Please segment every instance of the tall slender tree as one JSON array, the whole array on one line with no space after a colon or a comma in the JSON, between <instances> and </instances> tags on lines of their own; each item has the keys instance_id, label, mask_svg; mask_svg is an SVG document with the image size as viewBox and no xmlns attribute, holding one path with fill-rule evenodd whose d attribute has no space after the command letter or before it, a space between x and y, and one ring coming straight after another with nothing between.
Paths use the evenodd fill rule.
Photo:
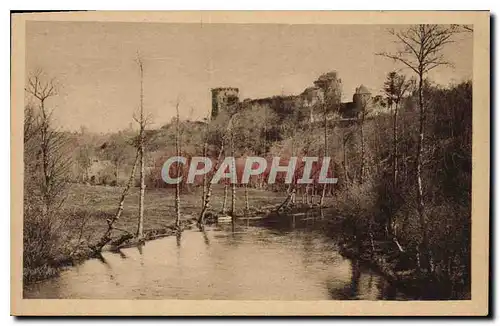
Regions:
<instances>
[{"instance_id":1,"label":"tall slender tree","mask_svg":"<svg viewBox=\"0 0 500 326\"><path fill-rule=\"evenodd\" d=\"M333 111L337 109L341 101L342 89L342 82L336 71L332 71L321 76L313 83L323 91L323 99L321 103L321 107L323 116L323 131L324 135L323 154L324 157L329 156L328 141L328 134L329 130L328 128L329 114ZM324 204L324 200L327 186L326 182L323 186L319 204L321 208Z\"/></svg>"},{"instance_id":2,"label":"tall slender tree","mask_svg":"<svg viewBox=\"0 0 500 326\"><path fill-rule=\"evenodd\" d=\"M139 124L138 146L139 150L140 179L140 187L139 210L139 215L137 229L136 233L136 237L140 239L143 237L144 221L144 207L145 185L145 139L146 117L144 113L144 95L143 88L144 66L142 57L138 53L136 60L139 69L140 75L140 94L139 113L139 117L135 119Z\"/></svg>"},{"instance_id":3,"label":"tall slender tree","mask_svg":"<svg viewBox=\"0 0 500 326\"><path fill-rule=\"evenodd\" d=\"M207 187L205 193L205 197L204 197L202 209L198 218L198 227L203 230L204 227L204 222L205 216L207 212L210 207L211 196L212 192L212 181L216 173L211 173L210 177L207 181ZM217 170L222 162L222 157L225 153L225 144L229 141L227 140L231 127L232 129L232 123L234 115L228 120L226 127L222 133L221 142L215 166ZM227 197L227 192L226 191L224 202Z\"/></svg>"},{"instance_id":4,"label":"tall slender tree","mask_svg":"<svg viewBox=\"0 0 500 326\"><path fill-rule=\"evenodd\" d=\"M446 45L453 42L452 36L457 32L456 26L444 25L421 24L419 25L414 25L402 30L389 30L389 32L395 39L399 45L399 50L393 53L384 52L378 54L384 57L391 59L402 64L416 74L418 79L418 102L419 114L418 131L419 133L417 145L416 160L416 186L418 214L422 236L420 247L420 253L428 257L428 252L427 219L425 213L424 185L422 179L423 158L425 145L425 129L426 109L424 103L424 81L430 71L440 66L451 64L446 61L442 52ZM425 268L432 268L427 258L423 263Z\"/></svg>"},{"instance_id":5,"label":"tall slender tree","mask_svg":"<svg viewBox=\"0 0 500 326\"><path fill-rule=\"evenodd\" d=\"M66 137L53 126L52 111L47 104L47 101L58 94L58 86L55 80L50 78L41 70L37 70L29 75L27 85L25 89L36 101L37 112L32 111L34 125L32 129L35 132L33 136L37 136L36 141L37 152L36 159L40 163L41 171L41 181L36 183L40 186L40 192L42 199L42 214L44 218L49 217L60 205L65 188L68 170L70 161L64 151L67 143Z\"/></svg>"},{"instance_id":6,"label":"tall slender tree","mask_svg":"<svg viewBox=\"0 0 500 326\"><path fill-rule=\"evenodd\" d=\"M176 215L175 226L178 232L180 230L180 220L181 216L180 209L180 183L178 182L175 186L175 217ZM179 105L179 101L176 104L176 129L175 144L176 156L181 156L180 143L180 124ZM181 169L179 164L177 164L176 169L176 177L179 178Z\"/></svg>"},{"instance_id":7,"label":"tall slender tree","mask_svg":"<svg viewBox=\"0 0 500 326\"><path fill-rule=\"evenodd\" d=\"M208 141L209 125L208 120L209 122L209 117L205 118L207 119L204 119L206 123L204 132L203 133L203 150L202 148L203 153L203 157L207 157L208 151ZM204 175L203 173L202 186L202 190L201 205L203 209L206 194L207 186L207 177L206 172Z\"/></svg>"},{"instance_id":8,"label":"tall slender tree","mask_svg":"<svg viewBox=\"0 0 500 326\"><path fill-rule=\"evenodd\" d=\"M359 178L359 182L361 185L364 181L364 179L366 168L366 148L365 131L364 129L365 125L365 121L367 117L370 113L371 105L371 98L364 95L366 94L361 94L360 99L359 107L360 111L358 113L358 120L360 135L360 142L361 152Z\"/></svg>"},{"instance_id":9,"label":"tall slender tree","mask_svg":"<svg viewBox=\"0 0 500 326\"><path fill-rule=\"evenodd\" d=\"M231 201L230 214L233 228L234 228L235 220L236 198L236 184L235 182L231 182ZM234 157L235 153L234 136L234 128L231 126L229 133L230 151L232 159L233 157L232 164L232 171L236 171L236 167L234 165L234 161L235 161Z\"/></svg>"},{"instance_id":10,"label":"tall slender tree","mask_svg":"<svg viewBox=\"0 0 500 326\"><path fill-rule=\"evenodd\" d=\"M392 132L393 136L392 153L392 185L394 189L397 187L398 177L398 116L399 106L403 98L409 89L410 83L405 76L393 71L388 74L384 83L384 88L383 90L386 96L387 104L392 112Z\"/></svg>"},{"instance_id":11,"label":"tall slender tree","mask_svg":"<svg viewBox=\"0 0 500 326\"><path fill-rule=\"evenodd\" d=\"M140 151L138 147L130 175L127 183L125 187L122 192L116 213L112 218L106 220L108 228L107 229L97 244L89 246L96 252L100 252L105 245L111 240L111 235L112 231L117 228L114 225L120 218L124 209L124 203L129 191L133 184L136 174L136 170L140 156ZM127 240L128 237L132 238L134 236L127 231L124 238L122 238L123 241Z\"/></svg>"}]
</instances>

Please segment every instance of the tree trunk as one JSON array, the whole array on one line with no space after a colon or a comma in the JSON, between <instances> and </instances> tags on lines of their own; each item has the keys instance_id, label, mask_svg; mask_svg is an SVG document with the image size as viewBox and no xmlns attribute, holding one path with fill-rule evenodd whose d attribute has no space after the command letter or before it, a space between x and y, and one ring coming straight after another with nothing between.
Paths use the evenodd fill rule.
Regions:
<instances>
[{"instance_id":1,"label":"tree trunk","mask_svg":"<svg viewBox=\"0 0 500 326\"><path fill-rule=\"evenodd\" d=\"M176 182L175 193L175 216L176 214L175 226L178 231L180 230L180 220L181 216L180 209L180 182ZM176 118L177 116L176 123L176 156L180 156L181 152L180 151L180 132L179 123L180 125L179 116L179 112L178 103L176 106ZM179 178L180 176L180 172L181 168L179 164L180 163L177 163L176 170L176 177Z\"/></svg>"},{"instance_id":2,"label":"tree trunk","mask_svg":"<svg viewBox=\"0 0 500 326\"><path fill-rule=\"evenodd\" d=\"M309 191L310 193L310 184L307 184L305 188L305 194L306 204L309 206L313 205L312 204L310 200Z\"/></svg>"},{"instance_id":3,"label":"tree trunk","mask_svg":"<svg viewBox=\"0 0 500 326\"><path fill-rule=\"evenodd\" d=\"M230 212L232 227L233 233L235 229L235 219L236 199L236 183L232 181L231 186L231 205ZM231 132L230 137L230 145L231 147L230 152L232 157L234 158L234 152L235 154L234 145L234 136L232 128L230 131ZM234 160L233 158L232 165L232 171L236 171L234 164Z\"/></svg>"},{"instance_id":4,"label":"tree trunk","mask_svg":"<svg viewBox=\"0 0 500 326\"><path fill-rule=\"evenodd\" d=\"M106 221L108 225L108 229L97 244L91 247L94 251L99 252L101 251L103 246L111 240L110 236L113 229L114 223L119 220L124 209L124 202L127 195L134 182L135 178L136 170L140 155L140 151L137 149L136 155L130 176L128 181L122 193L117 210L114 217Z\"/></svg>"},{"instance_id":5,"label":"tree trunk","mask_svg":"<svg viewBox=\"0 0 500 326\"><path fill-rule=\"evenodd\" d=\"M397 150L398 134L398 123L397 119L398 111L398 102L397 100L394 104L393 121L393 142L392 157L393 157L392 164L393 173L392 188L392 193L390 198L392 199L396 196L397 190L398 166L398 155ZM393 210L395 204L393 199L390 206L390 211L388 215L386 224L385 228L386 228L386 235L388 239L393 232L392 228Z\"/></svg>"},{"instance_id":6,"label":"tree trunk","mask_svg":"<svg viewBox=\"0 0 500 326\"><path fill-rule=\"evenodd\" d=\"M211 194L211 186L212 185L208 184L206 191L202 208L200 215L198 219L198 226L202 231L204 227L204 220L206 213L210 206Z\"/></svg>"},{"instance_id":7,"label":"tree trunk","mask_svg":"<svg viewBox=\"0 0 500 326\"><path fill-rule=\"evenodd\" d=\"M206 174L207 173L203 174L203 183L202 198L201 196L202 202L202 207L203 207L205 199L207 184L207 178ZM203 149L203 157L206 157L207 155L208 148L208 144L206 139L207 135L205 135L205 139Z\"/></svg>"},{"instance_id":8,"label":"tree trunk","mask_svg":"<svg viewBox=\"0 0 500 326\"><path fill-rule=\"evenodd\" d=\"M144 146L143 141L141 138L140 151L140 192L139 211L139 215L138 226L136 236L138 238L142 238L143 236L144 211L144 207L145 185L145 173Z\"/></svg>"},{"instance_id":9,"label":"tree trunk","mask_svg":"<svg viewBox=\"0 0 500 326\"><path fill-rule=\"evenodd\" d=\"M423 257L422 266L428 269L427 241L428 243L427 234L427 230L425 212L425 207L423 195L424 194L422 178L422 159L424 148L424 134L425 110L423 100L423 73L419 73L419 87L418 91L419 109L419 134L417 146L416 166L417 192L417 203L419 219L422 234L421 243L421 248L420 252Z\"/></svg>"},{"instance_id":10,"label":"tree trunk","mask_svg":"<svg viewBox=\"0 0 500 326\"><path fill-rule=\"evenodd\" d=\"M326 104L324 104L324 151L323 156L326 157L328 156L328 130L327 115ZM324 182L320 199L319 206L323 208L324 203L324 199L325 197L327 184L325 183Z\"/></svg>"},{"instance_id":11,"label":"tree trunk","mask_svg":"<svg viewBox=\"0 0 500 326\"><path fill-rule=\"evenodd\" d=\"M227 205L228 189L228 185L226 184L224 184L224 193L223 197L222 212L224 214L226 214L227 210Z\"/></svg>"},{"instance_id":12,"label":"tree trunk","mask_svg":"<svg viewBox=\"0 0 500 326\"><path fill-rule=\"evenodd\" d=\"M140 75L140 118L139 125L140 123L139 142L140 168L140 189L139 212L138 226L137 228L136 237L140 239L143 237L144 210L145 181L145 159L144 140L145 122L143 101L144 97L143 92L143 66L141 61L139 61Z\"/></svg>"},{"instance_id":13,"label":"tree trunk","mask_svg":"<svg viewBox=\"0 0 500 326\"><path fill-rule=\"evenodd\" d=\"M49 130L48 116L45 110L44 99L40 100L41 120L42 120L40 129L41 139L42 168L43 178L44 182L42 188L43 202L44 204L42 208L42 216L46 217L51 207L51 199L50 192L51 178L49 170L49 140L48 136Z\"/></svg>"},{"instance_id":14,"label":"tree trunk","mask_svg":"<svg viewBox=\"0 0 500 326\"><path fill-rule=\"evenodd\" d=\"M244 187L245 204L245 212L248 213L250 209L249 208L248 188L248 184L245 184Z\"/></svg>"},{"instance_id":15,"label":"tree trunk","mask_svg":"<svg viewBox=\"0 0 500 326\"><path fill-rule=\"evenodd\" d=\"M364 167L365 153L364 134L364 112L362 112L363 117L362 117L361 121L360 130L361 153L360 173L359 180L361 185L363 183L364 179Z\"/></svg>"},{"instance_id":16,"label":"tree trunk","mask_svg":"<svg viewBox=\"0 0 500 326\"><path fill-rule=\"evenodd\" d=\"M397 188L398 170L398 150L397 146L398 140L398 104L396 101L395 105L393 119L393 186L395 190Z\"/></svg>"},{"instance_id":17,"label":"tree trunk","mask_svg":"<svg viewBox=\"0 0 500 326\"><path fill-rule=\"evenodd\" d=\"M232 183L231 186L231 202L230 215L232 218L233 221L234 219L236 204L236 183Z\"/></svg>"},{"instance_id":18,"label":"tree trunk","mask_svg":"<svg viewBox=\"0 0 500 326\"><path fill-rule=\"evenodd\" d=\"M197 223L199 228L202 229L204 228L204 221L205 215L208 210L210 206L210 202L212 189L212 181L215 174L213 172L210 179L207 183L207 188L205 194L203 205L202 209L198 218L198 223ZM216 165L218 169L220 165L221 158L224 151L224 141L221 146L221 148L219 152ZM225 200L224 198L223 211L225 208Z\"/></svg>"},{"instance_id":19,"label":"tree trunk","mask_svg":"<svg viewBox=\"0 0 500 326\"><path fill-rule=\"evenodd\" d=\"M344 175L344 176L346 184L347 186L350 181L349 182L348 170L347 151L346 145L347 143L348 138L344 135L343 144L343 157Z\"/></svg>"},{"instance_id":20,"label":"tree trunk","mask_svg":"<svg viewBox=\"0 0 500 326\"><path fill-rule=\"evenodd\" d=\"M276 212L279 212L282 208L287 207L291 204L294 204L295 202L296 191L296 187L292 187L289 192L287 198L280 204L276 210Z\"/></svg>"}]
</instances>

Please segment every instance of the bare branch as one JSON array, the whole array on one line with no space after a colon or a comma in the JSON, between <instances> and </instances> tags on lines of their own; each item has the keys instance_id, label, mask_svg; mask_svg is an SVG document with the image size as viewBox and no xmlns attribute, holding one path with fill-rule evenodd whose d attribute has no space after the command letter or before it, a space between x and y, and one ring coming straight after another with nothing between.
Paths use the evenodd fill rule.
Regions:
<instances>
[{"instance_id":1,"label":"bare branch","mask_svg":"<svg viewBox=\"0 0 500 326\"><path fill-rule=\"evenodd\" d=\"M448 27L440 25L423 25L413 26L401 32L394 32L394 30L389 30L389 33L395 37L397 42L401 45L401 49L394 53L379 53L376 54L391 59L402 64L420 76L439 66L446 65L452 65L443 58L441 51L446 45L453 42L452 37L456 32L456 28L452 26Z\"/></svg>"},{"instance_id":2,"label":"bare branch","mask_svg":"<svg viewBox=\"0 0 500 326\"><path fill-rule=\"evenodd\" d=\"M400 56L394 54L384 53L377 53L377 55L385 57L393 60L399 62L403 63L403 64L418 74L418 70L417 69L412 63L405 59L400 57Z\"/></svg>"}]
</instances>

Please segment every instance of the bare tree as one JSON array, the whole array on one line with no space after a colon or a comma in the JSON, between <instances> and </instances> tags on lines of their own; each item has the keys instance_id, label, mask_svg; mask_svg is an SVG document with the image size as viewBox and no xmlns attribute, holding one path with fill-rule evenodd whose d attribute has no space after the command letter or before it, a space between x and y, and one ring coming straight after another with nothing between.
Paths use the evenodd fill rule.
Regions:
<instances>
[{"instance_id":1,"label":"bare tree","mask_svg":"<svg viewBox=\"0 0 500 326\"><path fill-rule=\"evenodd\" d=\"M326 103L322 106L324 106L323 110L323 114L324 134L324 149L323 156L326 157L328 156L328 112L327 108ZM323 207L327 183L323 184L323 187L319 203L320 207Z\"/></svg>"},{"instance_id":2,"label":"bare tree","mask_svg":"<svg viewBox=\"0 0 500 326\"><path fill-rule=\"evenodd\" d=\"M459 32L472 33L473 33L473 25L463 25L455 24L451 26L454 28Z\"/></svg>"},{"instance_id":3,"label":"bare tree","mask_svg":"<svg viewBox=\"0 0 500 326\"><path fill-rule=\"evenodd\" d=\"M198 218L198 222L197 223L199 228L203 230L205 216L207 212L210 207L211 196L212 192L212 181L215 175L214 173L211 173L210 179L208 180L203 203L202 209ZM219 149L215 166L216 166L216 170L219 169L221 163L222 157L225 152L225 146L230 131L232 127L234 114L229 120L225 129L222 135L221 142ZM227 197L227 191L225 191L225 195L224 202Z\"/></svg>"},{"instance_id":4,"label":"bare tree","mask_svg":"<svg viewBox=\"0 0 500 326\"><path fill-rule=\"evenodd\" d=\"M178 181L175 186L175 216L176 214L175 226L178 232L180 231L180 184ZM179 104L179 100L176 104L176 129L175 144L176 156L181 156L180 143L180 127ZM179 178L181 169L178 164L176 167L176 177Z\"/></svg>"},{"instance_id":5,"label":"bare tree","mask_svg":"<svg viewBox=\"0 0 500 326\"><path fill-rule=\"evenodd\" d=\"M286 134L290 135L290 141L291 145L290 156L293 157L296 155L297 148L296 143L297 141L296 136L297 130L299 127L299 121L295 119L291 119L284 122L282 126L282 131ZM297 187L297 177L295 174L292 181L289 185L287 191L287 196L283 202L276 208L277 213L282 209L289 207L291 205L295 205L296 201Z\"/></svg>"},{"instance_id":6,"label":"bare tree","mask_svg":"<svg viewBox=\"0 0 500 326\"><path fill-rule=\"evenodd\" d=\"M393 71L388 74L385 82L384 83L384 90L387 99L387 103L389 107L392 111L393 117L392 121L393 125L392 163L393 175L393 187L397 188L398 170L398 111L401 101L409 89L410 85L405 76Z\"/></svg>"},{"instance_id":7,"label":"bare tree","mask_svg":"<svg viewBox=\"0 0 500 326\"><path fill-rule=\"evenodd\" d=\"M52 116L53 111L47 107L47 99L58 95L55 79L49 79L41 70L37 70L28 77L28 82L25 90L29 94L37 101L38 112L36 114L36 128L33 128L38 136L37 142L41 159L41 167L42 181L40 184L41 192L43 199L43 215L47 215L54 205L59 206L58 198L63 192L65 187L70 161L69 157L65 153L64 148L67 144L67 140L63 133L53 127ZM33 115L31 118L35 117L34 111L32 111ZM24 135L32 137L33 135Z\"/></svg>"},{"instance_id":8,"label":"bare tree","mask_svg":"<svg viewBox=\"0 0 500 326\"><path fill-rule=\"evenodd\" d=\"M361 95L360 104L360 110L358 113L358 121L360 134L360 138L361 154L360 162L359 181L361 185L364 181L364 177L366 168L366 149L364 128L365 126L365 121L367 117L371 111L371 97Z\"/></svg>"},{"instance_id":9,"label":"bare tree","mask_svg":"<svg viewBox=\"0 0 500 326\"><path fill-rule=\"evenodd\" d=\"M208 150L208 141L209 125L208 121L209 121L208 117L204 119L206 123L204 132L203 137L203 152L202 156L207 158ZM202 207L203 207L206 194L207 184L207 177L206 173L204 174L203 175L202 192L201 203Z\"/></svg>"},{"instance_id":10,"label":"bare tree","mask_svg":"<svg viewBox=\"0 0 500 326\"><path fill-rule=\"evenodd\" d=\"M314 82L316 86L320 87L323 91L323 99L321 104L323 116L323 130L324 134L323 155L325 157L329 156L328 141L328 136L329 128L328 123L329 113L338 108L341 102L342 90L341 85L342 83L338 76L337 72L334 71L320 76L318 80ZM323 208L327 185L326 182L323 186L319 204Z\"/></svg>"},{"instance_id":11,"label":"bare tree","mask_svg":"<svg viewBox=\"0 0 500 326\"><path fill-rule=\"evenodd\" d=\"M231 202L230 213L233 230L234 230L235 220L236 197L236 184L235 182L231 182ZM228 131L229 131L229 136L230 152L232 159L233 157L232 164L232 171L236 171L236 169L234 165L235 161L234 157L235 153L234 138L234 130L232 122L231 125Z\"/></svg>"},{"instance_id":12,"label":"bare tree","mask_svg":"<svg viewBox=\"0 0 500 326\"><path fill-rule=\"evenodd\" d=\"M26 105L24 109L24 143L28 142L34 137L38 134L37 116L35 111L35 107L31 103L27 105Z\"/></svg>"},{"instance_id":13,"label":"bare tree","mask_svg":"<svg viewBox=\"0 0 500 326\"><path fill-rule=\"evenodd\" d=\"M212 173L210 179L207 183L207 185L204 199L202 209L198 218L198 227L202 230L204 226L205 216L207 212L210 207L211 196L212 192L212 182L214 175L214 173ZM216 166L219 167L224 149L224 139L221 144L221 147L218 154Z\"/></svg>"},{"instance_id":14,"label":"bare tree","mask_svg":"<svg viewBox=\"0 0 500 326\"><path fill-rule=\"evenodd\" d=\"M136 235L137 239L142 239L143 235L144 223L144 210L145 184L145 130L148 123L148 119L144 111L144 93L143 89L144 73L144 63L142 58L138 52L136 60L136 63L139 69L140 75L140 92L139 115L138 117L134 117L134 119L139 125L139 133L137 141L137 146L139 150L140 179L140 187L139 210L139 214Z\"/></svg>"},{"instance_id":15,"label":"bare tree","mask_svg":"<svg viewBox=\"0 0 500 326\"><path fill-rule=\"evenodd\" d=\"M58 94L56 81L47 77L40 69L29 75L25 88L29 103L25 108L24 143L24 154L23 233L23 271L28 272L22 276L26 279L30 279L33 270L37 270L56 256L65 245L61 230L68 221L67 214L61 213L66 197L66 189L70 164L69 147L68 139L64 132L60 132L54 125L52 117L53 110L49 100Z\"/></svg>"},{"instance_id":16,"label":"bare tree","mask_svg":"<svg viewBox=\"0 0 500 326\"><path fill-rule=\"evenodd\" d=\"M428 247L427 230L425 211L424 192L424 186L422 180L422 163L425 143L424 130L426 114L424 103L424 81L428 73L435 68L441 66L451 64L444 57L442 51L446 45L453 42L452 37L457 31L456 26L422 24L412 26L406 29L398 31L394 30L388 31L396 40L400 47L398 51L394 53L379 53L379 55L393 60L402 64L407 68L414 72L418 77L418 97L419 119L419 134L417 146L416 161L416 185L418 213L422 235L421 248L425 256ZM430 262L424 262L426 265Z\"/></svg>"}]
</instances>

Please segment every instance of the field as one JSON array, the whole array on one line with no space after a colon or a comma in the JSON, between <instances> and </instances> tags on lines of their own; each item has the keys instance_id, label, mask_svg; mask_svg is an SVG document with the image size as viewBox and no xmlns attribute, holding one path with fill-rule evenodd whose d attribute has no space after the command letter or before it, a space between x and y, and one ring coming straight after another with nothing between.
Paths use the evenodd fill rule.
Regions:
<instances>
[{"instance_id":1,"label":"field","mask_svg":"<svg viewBox=\"0 0 500 326\"><path fill-rule=\"evenodd\" d=\"M97 240L107 228L106 219L114 215L122 192L122 187L98 186L93 186L77 184L73 184L69 187L67 198L65 202L64 209L68 217L75 217L68 225L66 232L73 233L72 238L91 243ZM173 224L175 218L174 195L174 189L158 188L154 189L146 189L144 211L144 230L161 229ZM115 226L120 229L126 230L132 233L136 232L139 207L139 188L132 188L126 199L122 216ZM181 219L186 220L197 217L201 209L201 199L202 193L201 188L198 187L187 193L181 193ZM286 194L257 189L249 188L248 193L249 207L256 208L279 204L286 198ZM211 207L213 211L217 212L221 211L224 191L222 186L216 185L213 189ZM236 214L242 214L244 207L244 188L236 188ZM229 189L228 194L227 205L229 209L231 198ZM82 231L82 237L76 236L80 231Z\"/></svg>"}]
</instances>

